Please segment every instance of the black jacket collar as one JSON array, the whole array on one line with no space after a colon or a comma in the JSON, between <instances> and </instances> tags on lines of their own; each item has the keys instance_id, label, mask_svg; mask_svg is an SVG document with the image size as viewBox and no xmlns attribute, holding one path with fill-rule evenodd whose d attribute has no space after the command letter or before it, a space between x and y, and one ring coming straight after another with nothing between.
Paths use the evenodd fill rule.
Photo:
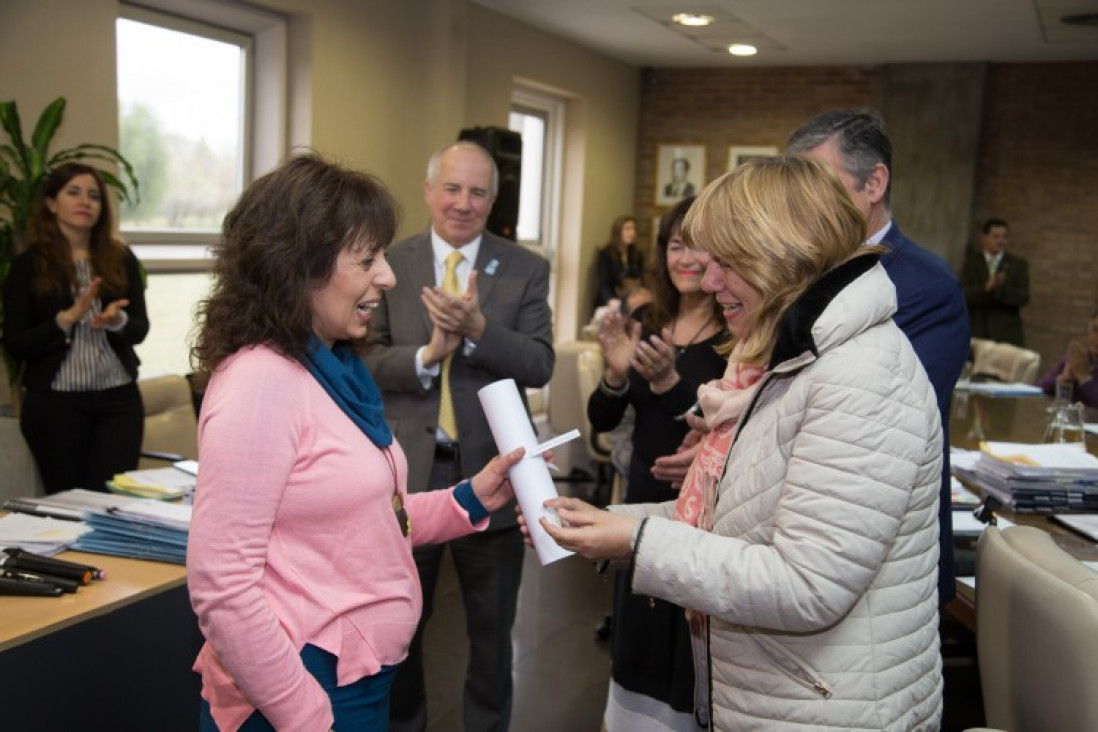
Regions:
<instances>
[{"instance_id":1,"label":"black jacket collar","mask_svg":"<svg viewBox=\"0 0 1098 732\"><path fill-rule=\"evenodd\" d=\"M815 356L819 355L812 334L812 328L819 317L836 296L852 282L863 275L879 261L879 255L864 255L845 262L826 273L793 304L779 323L777 335L768 370L772 370L778 365L809 350Z\"/></svg>"}]
</instances>

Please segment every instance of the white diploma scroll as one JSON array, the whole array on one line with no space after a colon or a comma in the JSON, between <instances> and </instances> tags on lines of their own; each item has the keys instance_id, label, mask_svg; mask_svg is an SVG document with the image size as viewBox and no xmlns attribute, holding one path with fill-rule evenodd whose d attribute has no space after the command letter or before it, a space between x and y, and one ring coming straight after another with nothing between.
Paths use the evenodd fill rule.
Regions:
<instances>
[{"instance_id":1,"label":"white diploma scroll","mask_svg":"<svg viewBox=\"0 0 1098 732\"><path fill-rule=\"evenodd\" d=\"M547 465L540 455L544 447L539 446L515 382L506 378L479 389L478 395L499 452L504 454L520 447L526 448L526 457L509 470L509 476L540 562L543 566L574 553L559 546L545 531L538 520L542 517L559 526L560 521L555 511L544 507L544 502L558 496Z\"/></svg>"}]
</instances>

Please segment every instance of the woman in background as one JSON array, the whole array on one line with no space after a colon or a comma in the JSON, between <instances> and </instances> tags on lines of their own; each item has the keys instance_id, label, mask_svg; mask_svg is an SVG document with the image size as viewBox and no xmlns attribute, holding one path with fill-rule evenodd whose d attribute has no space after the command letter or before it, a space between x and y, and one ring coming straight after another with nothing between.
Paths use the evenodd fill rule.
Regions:
<instances>
[{"instance_id":1,"label":"woman in background","mask_svg":"<svg viewBox=\"0 0 1098 732\"><path fill-rule=\"evenodd\" d=\"M635 219L631 216L620 216L612 223L610 241L598 251L597 268L598 291L595 304L596 308L606 305L612 298L623 298L627 289L633 289L644 284L644 255L636 243L636 230Z\"/></svg>"},{"instance_id":2,"label":"woman in background","mask_svg":"<svg viewBox=\"0 0 1098 732\"><path fill-rule=\"evenodd\" d=\"M1057 382L1066 382L1072 386L1072 401L1079 401L1089 408L1098 410L1098 309L1091 314L1086 340L1076 339L1069 342L1065 356L1038 380L1038 385L1049 395L1055 395Z\"/></svg>"},{"instance_id":3,"label":"woman in background","mask_svg":"<svg viewBox=\"0 0 1098 732\"><path fill-rule=\"evenodd\" d=\"M407 495L407 461L384 420L379 390L355 351L367 334L374 309L396 281L383 253L396 231L397 211L390 193L375 179L308 155L291 159L250 186L225 219L211 295L200 307L198 336L193 354L200 380L209 380L198 429L201 461L188 547L188 587L206 642L195 665L203 681L202 730L387 730L389 693L395 668L403 661L420 616L423 599L411 549L417 545L448 540L487 528L489 513L513 497L506 473L523 455L522 449L494 459L477 475L448 490ZM444 348L439 330L426 348Z\"/></svg>"},{"instance_id":4,"label":"woman in background","mask_svg":"<svg viewBox=\"0 0 1098 732\"><path fill-rule=\"evenodd\" d=\"M107 190L97 169L78 163L65 163L49 173L34 204L27 234L28 249L14 259L3 290L3 344L8 353L21 364L26 392L20 416L21 431L36 462L47 494L78 487L106 492L106 482L116 474L137 468L143 434L144 410L136 383L139 360L133 347L143 341L149 330L141 268L132 251L113 236L114 226Z\"/></svg>"},{"instance_id":5,"label":"woman in background","mask_svg":"<svg viewBox=\"0 0 1098 732\"><path fill-rule=\"evenodd\" d=\"M670 485L651 474L655 458L674 452L689 429L684 416L695 402L698 385L721 376L726 360L715 349L727 336L715 298L700 288L709 256L686 245L681 238L681 222L694 199L683 199L661 221L652 281L654 300L633 314L640 323L619 312L606 315L597 334L605 362L604 376L588 403L588 416L595 431L606 432L617 426L629 405L636 411L625 503L668 502L677 495ZM628 572L616 575L611 638L612 679L605 719L608 731L698 730L694 715L694 681L689 632L682 608L673 603L630 594Z\"/></svg>"}]
</instances>

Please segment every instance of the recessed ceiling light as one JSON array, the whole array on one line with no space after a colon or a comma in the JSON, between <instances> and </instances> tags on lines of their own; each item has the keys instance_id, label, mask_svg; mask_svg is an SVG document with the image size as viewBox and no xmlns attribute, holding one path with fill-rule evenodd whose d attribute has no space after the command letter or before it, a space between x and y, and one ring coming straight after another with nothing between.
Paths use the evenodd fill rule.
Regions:
<instances>
[{"instance_id":1,"label":"recessed ceiling light","mask_svg":"<svg viewBox=\"0 0 1098 732\"><path fill-rule=\"evenodd\" d=\"M714 22L714 18L708 15L689 13L678 13L671 17L672 22L685 26L695 27L702 26L708 26Z\"/></svg>"},{"instance_id":2,"label":"recessed ceiling light","mask_svg":"<svg viewBox=\"0 0 1098 732\"><path fill-rule=\"evenodd\" d=\"M754 45L739 43L734 43L728 46L728 52L733 55L743 57L757 55L758 50Z\"/></svg>"}]
</instances>

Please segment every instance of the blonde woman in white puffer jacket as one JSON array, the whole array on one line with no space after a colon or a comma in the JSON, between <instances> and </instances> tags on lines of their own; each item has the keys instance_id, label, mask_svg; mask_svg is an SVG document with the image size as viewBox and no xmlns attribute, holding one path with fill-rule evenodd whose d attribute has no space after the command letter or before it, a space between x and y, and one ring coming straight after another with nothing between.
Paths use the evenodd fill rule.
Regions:
<instances>
[{"instance_id":1,"label":"blonde woman in white puffer jacket","mask_svg":"<svg viewBox=\"0 0 1098 732\"><path fill-rule=\"evenodd\" d=\"M713 255L705 286L716 294L731 329L742 341L737 358L768 365L732 445L714 503L710 532L673 521L673 504L615 506L603 512L571 497L552 500L566 528L542 524L560 544L589 558L632 562L632 591L671 600L708 616L708 651L701 666L708 669L708 709L698 710L717 731L832 728L867 730L932 730L940 727L942 683L937 627L938 503L942 448L940 422L933 390L909 342L892 321L897 301L892 283L877 261L881 248L864 246L865 223L836 177L820 163L793 156L754 160L712 183L697 200L683 225L689 242Z\"/></svg>"}]
</instances>

